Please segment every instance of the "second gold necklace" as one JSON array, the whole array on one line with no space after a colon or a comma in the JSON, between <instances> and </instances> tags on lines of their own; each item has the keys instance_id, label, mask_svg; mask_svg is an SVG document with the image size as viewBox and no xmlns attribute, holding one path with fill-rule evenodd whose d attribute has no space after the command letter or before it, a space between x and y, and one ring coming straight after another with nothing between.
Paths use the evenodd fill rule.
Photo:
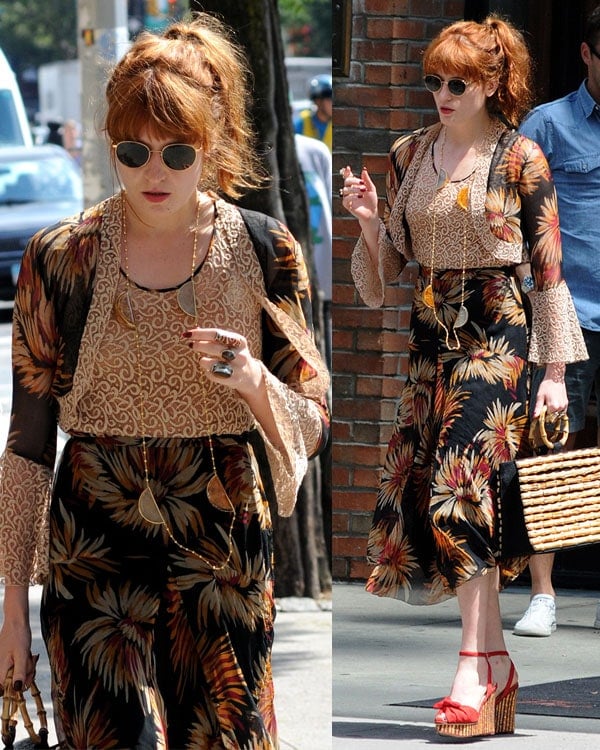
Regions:
<instances>
[{"instance_id":1,"label":"second gold necklace","mask_svg":"<svg viewBox=\"0 0 600 750\"><path fill-rule=\"evenodd\" d=\"M216 564L200 553L182 544L176 539L170 526L159 506L150 485L148 453L146 436L145 401L142 385L142 375L141 370L142 362L140 337L135 314L135 309L131 299L131 285L129 270L126 215L126 203L123 194L121 200L122 221L121 232L126 288L126 296L128 307L130 328L135 332L136 364L136 371L139 396L139 410L141 433L142 456L144 475L144 488L138 497L138 512L145 521L154 525L163 525L171 541L178 547L204 562L214 571L220 571L228 565L233 551L233 530L235 522L235 509L217 473L212 436L208 433L208 443L212 468L212 475L207 484L206 489L207 496L212 505L218 509L231 512L231 517L228 535L228 553L224 562ZM196 269L197 242L200 205L198 200L193 243L191 278L191 288L194 289L194 276ZM206 417L206 392L203 378L201 382L203 407ZM198 319L195 294L192 294L195 325L198 326Z\"/></svg>"},{"instance_id":2,"label":"second gold necklace","mask_svg":"<svg viewBox=\"0 0 600 750\"><path fill-rule=\"evenodd\" d=\"M450 181L444 166L444 149L446 132L444 128L441 146L440 163L434 197L432 204L432 237L429 280L422 293L423 303L432 311L437 324L444 330L446 347L453 352L461 349L457 331L467 323L469 318L468 310L464 304L465 299L466 258L468 211L470 204L470 184L465 185L459 189L455 202L464 214L462 238L461 275L461 293L460 304L452 326L452 333L454 337L454 343L450 343L450 329L440 318L437 312L433 287L435 264L436 240L436 216L437 212L435 204L437 197ZM473 171L465 179L471 180L478 168L478 153Z\"/></svg>"}]
</instances>

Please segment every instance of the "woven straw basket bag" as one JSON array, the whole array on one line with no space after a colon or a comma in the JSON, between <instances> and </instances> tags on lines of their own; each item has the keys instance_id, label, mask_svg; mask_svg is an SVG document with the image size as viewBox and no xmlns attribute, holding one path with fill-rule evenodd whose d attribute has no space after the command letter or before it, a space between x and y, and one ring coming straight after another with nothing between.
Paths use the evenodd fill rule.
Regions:
<instances>
[{"instance_id":1,"label":"woven straw basket bag","mask_svg":"<svg viewBox=\"0 0 600 750\"><path fill-rule=\"evenodd\" d=\"M543 411L539 418L533 421L529 437L535 449L541 445L553 452L505 463L500 466L496 513L496 535L501 557L506 557L553 551L600 542L600 449L596 448L559 452L568 437L568 421L566 417L552 418Z\"/></svg>"}]
</instances>

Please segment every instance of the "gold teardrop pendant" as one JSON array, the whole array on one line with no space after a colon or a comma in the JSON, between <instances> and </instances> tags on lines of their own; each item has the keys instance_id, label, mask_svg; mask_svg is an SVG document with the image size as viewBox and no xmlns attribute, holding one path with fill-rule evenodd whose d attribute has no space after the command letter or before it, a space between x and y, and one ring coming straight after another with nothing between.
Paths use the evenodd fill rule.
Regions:
<instances>
[{"instance_id":1,"label":"gold teardrop pendant","mask_svg":"<svg viewBox=\"0 0 600 750\"><path fill-rule=\"evenodd\" d=\"M220 510L228 511L232 510L232 503L220 479L215 472L207 484L206 490L209 501L214 507Z\"/></svg>"},{"instance_id":2,"label":"gold teardrop pendant","mask_svg":"<svg viewBox=\"0 0 600 750\"><path fill-rule=\"evenodd\" d=\"M468 319L468 311L466 307L462 304L461 304L458 311L457 316L454 322L453 328L461 328L467 323Z\"/></svg>"},{"instance_id":3,"label":"gold teardrop pendant","mask_svg":"<svg viewBox=\"0 0 600 750\"><path fill-rule=\"evenodd\" d=\"M138 513L148 522L155 525L159 525L164 523L164 519L162 515L152 492L149 486L146 486L140 495L138 501Z\"/></svg>"},{"instance_id":4,"label":"gold teardrop pendant","mask_svg":"<svg viewBox=\"0 0 600 750\"><path fill-rule=\"evenodd\" d=\"M422 296L423 302L427 307L432 309L435 307L435 303L433 289L431 284L428 284L423 291Z\"/></svg>"}]
</instances>

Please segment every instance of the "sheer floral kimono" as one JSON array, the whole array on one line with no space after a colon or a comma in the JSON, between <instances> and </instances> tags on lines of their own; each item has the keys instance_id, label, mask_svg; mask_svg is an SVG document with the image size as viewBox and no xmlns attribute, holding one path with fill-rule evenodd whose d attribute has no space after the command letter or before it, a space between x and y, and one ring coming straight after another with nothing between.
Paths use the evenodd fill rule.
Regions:
<instances>
[{"instance_id":1,"label":"sheer floral kimono","mask_svg":"<svg viewBox=\"0 0 600 750\"><path fill-rule=\"evenodd\" d=\"M433 163L432 146L441 129L439 124L401 138L391 148L387 188L387 207L379 232L379 267L373 266L362 236L355 247L352 264L355 283L365 303L374 307L383 304L385 284L394 280L409 259L419 264L410 324L408 371L384 465L369 541L369 557L375 566L366 587L370 592L419 604L434 603L453 594L459 585L499 565L502 584L520 574L527 558L499 559L494 537L494 498L499 464L527 451L529 363L569 362L588 358L572 301L561 274L561 249L556 197L547 162L536 144L496 123L486 136L472 174L457 182L440 180ZM536 289L529 295L529 312L514 267L526 259L530 260Z\"/></svg>"},{"instance_id":2,"label":"sheer floral kimono","mask_svg":"<svg viewBox=\"0 0 600 750\"><path fill-rule=\"evenodd\" d=\"M285 448L273 447L236 391L208 381L180 335L196 323L182 302L181 289L132 288L141 356L137 363L135 335L123 305L126 280L120 269L121 201L118 195L36 235L25 252L15 303L13 354L13 410L1 481L0 567L7 584L43 583L42 626L51 664L56 727L65 748L213 748L271 750L278 747L270 661L274 616L270 504L289 516L309 458L320 451L329 433L326 400L329 375L312 340L309 285L300 248L282 224L216 199L214 232L207 256L192 278L199 325L237 331L247 338L252 355L262 360L269 399ZM145 479L139 400L145 398L145 439L151 488L173 537L163 524L150 524L137 510ZM206 487L215 470L232 503L226 507L211 502ZM57 426L69 436L56 469Z\"/></svg>"}]
</instances>

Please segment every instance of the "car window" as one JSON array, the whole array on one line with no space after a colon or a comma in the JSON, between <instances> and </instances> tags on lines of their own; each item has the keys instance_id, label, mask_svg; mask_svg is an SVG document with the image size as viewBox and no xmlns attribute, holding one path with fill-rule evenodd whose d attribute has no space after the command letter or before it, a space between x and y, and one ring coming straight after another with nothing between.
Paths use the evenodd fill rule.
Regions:
<instances>
[{"instance_id":1,"label":"car window","mask_svg":"<svg viewBox=\"0 0 600 750\"><path fill-rule=\"evenodd\" d=\"M13 92L7 89L0 89L0 145L25 145L25 141L23 137L13 97Z\"/></svg>"},{"instance_id":2,"label":"car window","mask_svg":"<svg viewBox=\"0 0 600 750\"><path fill-rule=\"evenodd\" d=\"M52 202L64 200L80 200L82 196L82 181L76 165L63 158L57 157L51 157L37 160L25 160L0 163L0 204L10 204L34 202Z\"/></svg>"}]
</instances>

